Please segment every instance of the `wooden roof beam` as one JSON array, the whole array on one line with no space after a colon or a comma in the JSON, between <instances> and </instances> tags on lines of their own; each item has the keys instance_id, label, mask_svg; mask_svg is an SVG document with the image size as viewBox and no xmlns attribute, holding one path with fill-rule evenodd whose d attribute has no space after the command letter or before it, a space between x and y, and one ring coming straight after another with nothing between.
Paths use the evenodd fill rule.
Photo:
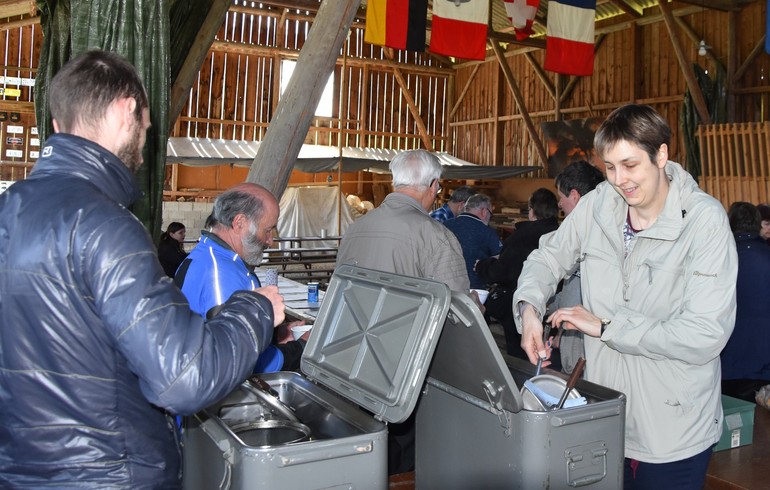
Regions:
<instances>
[{"instance_id":1,"label":"wooden roof beam","mask_svg":"<svg viewBox=\"0 0 770 490\"><path fill-rule=\"evenodd\" d=\"M741 10L741 2L733 0L678 0L683 3L700 6L706 8L724 11ZM666 2L669 0L664 0L662 1Z\"/></svg>"},{"instance_id":2,"label":"wooden roof beam","mask_svg":"<svg viewBox=\"0 0 770 490\"><path fill-rule=\"evenodd\" d=\"M627 3L623 0L610 0L610 4L611 3L616 6L624 12L634 18L641 18L643 15L643 10L636 5L632 6Z\"/></svg>"}]
</instances>

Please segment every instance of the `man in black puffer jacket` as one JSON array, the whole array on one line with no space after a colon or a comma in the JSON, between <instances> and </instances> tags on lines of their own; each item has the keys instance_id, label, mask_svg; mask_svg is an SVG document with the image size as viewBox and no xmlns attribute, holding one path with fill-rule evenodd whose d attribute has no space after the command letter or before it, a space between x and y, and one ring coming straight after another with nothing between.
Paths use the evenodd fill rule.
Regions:
<instances>
[{"instance_id":1,"label":"man in black puffer jacket","mask_svg":"<svg viewBox=\"0 0 770 490\"><path fill-rule=\"evenodd\" d=\"M0 196L0 488L179 488L179 447L171 414L191 414L222 398L250 374L260 354L270 343L274 327L284 319L283 302L275 287L235 293L217 317L208 322L190 311L186 299L165 274L158 261L151 238L140 222L126 209L139 195L133 172L142 164L142 151L149 122L148 102L141 81L132 66L118 55L93 50L71 61L56 75L49 90L55 134L49 138L28 180L17 182Z\"/></svg>"}]
</instances>

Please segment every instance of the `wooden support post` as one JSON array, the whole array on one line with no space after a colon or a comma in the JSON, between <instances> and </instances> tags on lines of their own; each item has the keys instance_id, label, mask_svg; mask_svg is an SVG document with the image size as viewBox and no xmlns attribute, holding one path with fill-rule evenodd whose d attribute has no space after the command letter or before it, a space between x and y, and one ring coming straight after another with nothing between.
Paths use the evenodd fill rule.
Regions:
<instances>
[{"instance_id":1,"label":"wooden support post","mask_svg":"<svg viewBox=\"0 0 770 490\"><path fill-rule=\"evenodd\" d=\"M548 169L548 160L546 152L542 142L539 137L527 110L524 99L514 78L501 47L498 42L490 39L489 42L497 58L512 94L528 131L546 172Z\"/></svg>"},{"instance_id":2,"label":"wooden support post","mask_svg":"<svg viewBox=\"0 0 770 490\"><path fill-rule=\"evenodd\" d=\"M763 35L758 41L755 46L739 68L736 71L734 75L730 81L728 85L734 86L737 81L740 80L747 70L751 65L756 57L762 52L765 44L766 35Z\"/></svg>"},{"instance_id":3,"label":"wooden support post","mask_svg":"<svg viewBox=\"0 0 770 490\"><path fill-rule=\"evenodd\" d=\"M728 12L728 42L727 55L728 57L726 75L727 84L726 89L727 123L734 123L736 115L736 99L734 91L734 87L732 83L736 68L736 61L738 53L737 46L738 12L733 11Z\"/></svg>"},{"instance_id":4,"label":"wooden support post","mask_svg":"<svg viewBox=\"0 0 770 490\"><path fill-rule=\"evenodd\" d=\"M561 104L561 93L562 79L561 74L555 72L554 95L555 107L554 111L555 121L562 121Z\"/></svg>"},{"instance_id":5,"label":"wooden support post","mask_svg":"<svg viewBox=\"0 0 770 490\"><path fill-rule=\"evenodd\" d=\"M556 98L556 90L553 84L544 70L534 58L531 53L527 52L524 56L530 64L534 69L537 76L543 84L545 89L547 90L549 94L552 98Z\"/></svg>"},{"instance_id":6,"label":"wooden support post","mask_svg":"<svg viewBox=\"0 0 770 490\"><path fill-rule=\"evenodd\" d=\"M324 90L328 74L332 72L341 48L346 39L361 0L338 0L333 2L326 1L322 3L299 56L297 65L291 80L280 102L247 176L247 181L261 184L273 192L279 199L286 187L296 159L302 146L316 107Z\"/></svg>"},{"instance_id":7,"label":"wooden support post","mask_svg":"<svg viewBox=\"0 0 770 490\"><path fill-rule=\"evenodd\" d=\"M688 60L686 60L679 36L676 27L676 23L672 14L670 7L666 1L660 1L659 7L663 15L664 22L670 35L672 44L687 85L693 98L694 103L702 124L711 124L711 120L703 94L697 82L693 69Z\"/></svg>"},{"instance_id":8,"label":"wooden support post","mask_svg":"<svg viewBox=\"0 0 770 490\"><path fill-rule=\"evenodd\" d=\"M482 63L479 63L474 66L471 73L458 98L455 102L449 114L450 121L454 116L464 98L472 83Z\"/></svg>"},{"instance_id":9,"label":"wooden support post","mask_svg":"<svg viewBox=\"0 0 770 490\"><path fill-rule=\"evenodd\" d=\"M208 13L196 36L192 46L188 53L180 70L173 82L170 94L168 121L169 125L169 131L173 127L189 97L190 89L198 75L203 62L207 56L216 34L221 27L229 8L232 4L232 0L213 0Z\"/></svg>"},{"instance_id":10,"label":"wooden support post","mask_svg":"<svg viewBox=\"0 0 770 490\"><path fill-rule=\"evenodd\" d=\"M433 152L434 148L430 136L422 118L420 112L410 91L407 83L400 69L395 64L392 68L394 76L398 83L402 93L407 103L408 108L414 119L418 129L420 138L426 150ZM393 48L385 48L384 51L388 59L392 61L394 60Z\"/></svg>"}]
</instances>

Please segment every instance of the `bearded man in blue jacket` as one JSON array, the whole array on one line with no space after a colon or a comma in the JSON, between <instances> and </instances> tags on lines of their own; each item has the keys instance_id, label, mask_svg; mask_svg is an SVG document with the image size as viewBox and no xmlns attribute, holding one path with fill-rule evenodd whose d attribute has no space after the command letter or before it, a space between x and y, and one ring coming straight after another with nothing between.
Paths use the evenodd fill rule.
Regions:
<instances>
[{"instance_id":1,"label":"bearded man in blue jacket","mask_svg":"<svg viewBox=\"0 0 770 490\"><path fill-rule=\"evenodd\" d=\"M269 345L274 327L284 319L284 306L276 287L235 293L216 318L208 322L190 311L187 301L162 270L149 233L126 208L140 195L133 173L141 166L146 131L150 124L147 94L134 68L120 56L102 51L89 51L67 63L52 80L49 94L54 129L28 179L15 183L0 198L0 488L181 488L179 450L172 414L190 414L208 406L230 392L251 373L261 352Z\"/></svg>"}]
</instances>

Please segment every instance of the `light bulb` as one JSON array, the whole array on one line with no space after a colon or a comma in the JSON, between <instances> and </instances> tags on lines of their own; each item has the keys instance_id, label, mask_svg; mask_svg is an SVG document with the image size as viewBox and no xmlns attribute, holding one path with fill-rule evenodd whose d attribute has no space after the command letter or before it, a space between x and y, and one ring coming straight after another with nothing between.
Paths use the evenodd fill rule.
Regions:
<instances>
[{"instance_id":1,"label":"light bulb","mask_svg":"<svg viewBox=\"0 0 770 490\"><path fill-rule=\"evenodd\" d=\"M699 44L698 53L699 56L704 56L707 54L707 50L705 42L705 40L701 40Z\"/></svg>"}]
</instances>

